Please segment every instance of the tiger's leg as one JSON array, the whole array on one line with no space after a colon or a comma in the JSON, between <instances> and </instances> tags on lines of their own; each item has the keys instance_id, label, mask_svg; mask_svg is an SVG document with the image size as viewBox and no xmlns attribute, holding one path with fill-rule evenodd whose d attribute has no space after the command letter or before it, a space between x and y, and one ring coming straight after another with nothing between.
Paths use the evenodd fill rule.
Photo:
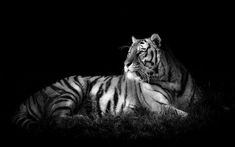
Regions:
<instances>
[{"instance_id":1,"label":"tiger's leg","mask_svg":"<svg viewBox=\"0 0 235 147\"><path fill-rule=\"evenodd\" d=\"M188 113L179 109L176 108L176 107L169 105L164 105L165 108L164 108L166 111L169 110L171 111L172 109L175 113L176 111L176 114L182 117L187 117L188 115Z\"/></svg>"},{"instance_id":2,"label":"tiger's leg","mask_svg":"<svg viewBox=\"0 0 235 147\"><path fill-rule=\"evenodd\" d=\"M176 114L182 117L186 117L188 114L188 113L176 108L177 107L172 106L166 98L162 93L158 92L157 93L155 92L154 94L150 95L152 93L149 93L149 95L145 97L145 100L143 104L151 111L159 113L160 115L165 114L167 113L165 112L169 112L173 111L177 113Z\"/></svg>"},{"instance_id":3,"label":"tiger's leg","mask_svg":"<svg viewBox=\"0 0 235 147\"><path fill-rule=\"evenodd\" d=\"M53 101L49 106L49 115L52 120L52 122L55 122L58 127L62 127L63 128L68 127L72 127L75 119L77 118L84 117L81 115L79 115L77 109L78 111L79 106L78 102L78 98L76 98L72 95L68 93L66 94L64 94L58 97L54 100Z\"/></svg>"},{"instance_id":4,"label":"tiger's leg","mask_svg":"<svg viewBox=\"0 0 235 147\"><path fill-rule=\"evenodd\" d=\"M182 117L187 117L188 113L176 108L177 107L172 106L168 104L165 104L161 103L154 101L156 102L151 103L150 106L150 110L159 114L160 115L164 115L169 113L174 112L178 115Z\"/></svg>"}]
</instances>

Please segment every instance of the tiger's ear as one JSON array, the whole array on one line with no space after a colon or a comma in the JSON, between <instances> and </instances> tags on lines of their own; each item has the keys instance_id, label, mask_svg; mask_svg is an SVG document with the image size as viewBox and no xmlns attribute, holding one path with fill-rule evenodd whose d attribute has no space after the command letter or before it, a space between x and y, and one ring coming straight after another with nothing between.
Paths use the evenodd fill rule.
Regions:
<instances>
[{"instance_id":1,"label":"tiger's ear","mask_svg":"<svg viewBox=\"0 0 235 147\"><path fill-rule=\"evenodd\" d=\"M161 45L161 39L159 35L157 34L152 34L152 36L150 38L151 41L154 42L159 48Z\"/></svg>"},{"instance_id":2,"label":"tiger's ear","mask_svg":"<svg viewBox=\"0 0 235 147\"><path fill-rule=\"evenodd\" d=\"M137 40L133 35L132 38L132 43L135 43Z\"/></svg>"}]
</instances>

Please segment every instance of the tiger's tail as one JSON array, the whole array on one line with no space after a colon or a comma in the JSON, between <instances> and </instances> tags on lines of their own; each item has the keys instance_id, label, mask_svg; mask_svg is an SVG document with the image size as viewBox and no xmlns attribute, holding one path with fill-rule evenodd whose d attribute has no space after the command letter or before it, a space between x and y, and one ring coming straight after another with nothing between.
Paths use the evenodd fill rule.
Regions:
<instances>
[{"instance_id":1,"label":"tiger's tail","mask_svg":"<svg viewBox=\"0 0 235 147\"><path fill-rule=\"evenodd\" d=\"M44 112L44 103L46 102L42 100L46 98L41 95L41 92L39 92L35 94L34 95L29 97L25 102L21 104L19 109L13 117L12 122L17 125L21 126L23 128L29 129L33 126L34 126L43 118Z\"/></svg>"}]
</instances>

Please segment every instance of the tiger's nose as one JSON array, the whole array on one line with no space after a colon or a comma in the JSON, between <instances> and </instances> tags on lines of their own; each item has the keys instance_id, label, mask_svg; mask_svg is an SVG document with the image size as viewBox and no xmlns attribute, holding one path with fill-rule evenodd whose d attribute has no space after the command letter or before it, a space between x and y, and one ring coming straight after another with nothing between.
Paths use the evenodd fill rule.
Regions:
<instances>
[{"instance_id":1,"label":"tiger's nose","mask_svg":"<svg viewBox=\"0 0 235 147\"><path fill-rule=\"evenodd\" d=\"M124 70L125 72L129 71L129 67L131 64L131 62L128 62L128 61L124 63Z\"/></svg>"}]
</instances>

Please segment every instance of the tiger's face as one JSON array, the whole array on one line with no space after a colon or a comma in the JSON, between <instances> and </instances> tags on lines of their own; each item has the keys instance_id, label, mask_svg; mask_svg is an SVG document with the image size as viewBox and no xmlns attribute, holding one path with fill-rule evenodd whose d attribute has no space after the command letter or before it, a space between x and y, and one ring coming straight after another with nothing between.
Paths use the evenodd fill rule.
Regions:
<instances>
[{"instance_id":1,"label":"tiger's face","mask_svg":"<svg viewBox=\"0 0 235 147\"><path fill-rule=\"evenodd\" d=\"M150 38L142 39L137 39L134 37L132 37L132 44L129 49L127 57L124 63L124 71L127 77L127 78L132 79L146 81L150 80L149 79L152 75L156 75L158 71L158 67L160 60L160 48L159 50L161 40L158 34L153 34Z\"/></svg>"}]
</instances>

